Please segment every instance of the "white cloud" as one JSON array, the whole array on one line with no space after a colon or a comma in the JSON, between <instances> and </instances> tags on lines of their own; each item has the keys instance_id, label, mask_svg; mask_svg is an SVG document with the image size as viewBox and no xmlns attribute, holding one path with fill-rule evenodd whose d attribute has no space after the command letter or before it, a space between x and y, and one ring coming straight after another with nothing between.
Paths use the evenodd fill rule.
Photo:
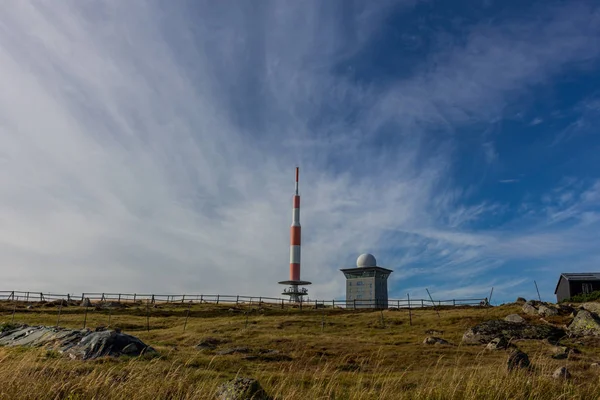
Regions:
<instances>
[{"instance_id":1,"label":"white cloud","mask_svg":"<svg viewBox=\"0 0 600 400\"><path fill-rule=\"evenodd\" d=\"M430 141L430 128L454 133L460 125L497 118L511 94L527 83L542 82L570 61L592 56L589 40L597 31L581 32L577 24L566 24L559 9L542 23L522 21L503 25L496 30L476 26L466 43L437 53L438 64L384 88L358 84L332 72L336 64L370 42L393 3L366 3L350 12L340 3L281 3L233 8L223 3L203 3L187 11L145 2L61 3L22 2L6 4L0 22L0 242L3 285L10 290L178 292L279 295L275 282L287 278L288 249L293 167L301 165L303 244L303 278L312 280L311 296L325 298L341 295L344 281L338 269L353 263L356 255L366 250L387 255L381 262L392 267L430 259L458 276L473 274L474 279L500 263L485 258L485 250L499 241L497 233L473 234L461 228L499 206L492 204L461 205L467 194L449 181L453 156L452 141ZM398 243L391 232L404 232L414 245L426 246L422 254L393 255ZM576 21L598 18L577 7L568 8ZM383 148L374 144L385 132L392 144ZM415 267L416 276L432 268Z\"/></svg>"}]
</instances>

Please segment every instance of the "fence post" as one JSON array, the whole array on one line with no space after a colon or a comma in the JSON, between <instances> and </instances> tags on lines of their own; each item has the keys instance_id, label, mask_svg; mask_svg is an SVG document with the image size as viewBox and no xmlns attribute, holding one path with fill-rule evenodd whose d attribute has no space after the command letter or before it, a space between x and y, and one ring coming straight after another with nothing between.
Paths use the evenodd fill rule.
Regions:
<instances>
[{"instance_id":1,"label":"fence post","mask_svg":"<svg viewBox=\"0 0 600 400\"><path fill-rule=\"evenodd\" d=\"M191 306L192 303L190 302L186 313L186 317L185 319L184 326L183 330L185 331L186 329L189 316L190 312Z\"/></svg>"},{"instance_id":2,"label":"fence post","mask_svg":"<svg viewBox=\"0 0 600 400\"><path fill-rule=\"evenodd\" d=\"M11 296L11 300L14 301L15 299L14 291L12 291Z\"/></svg>"},{"instance_id":3,"label":"fence post","mask_svg":"<svg viewBox=\"0 0 600 400\"><path fill-rule=\"evenodd\" d=\"M85 293L82 293L81 300L83 302L85 297Z\"/></svg>"},{"instance_id":4,"label":"fence post","mask_svg":"<svg viewBox=\"0 0 600 400\"><path fill-rule=\"evenodd\" d=\"M409 325L412 326L412 315L411 308L410 297L408 293L407 294L408 303L409 315Z\"/></svg>"},{"instance_id":5,"label":"fence post","mask_svg":"<svg viewBox=\"0 0 600 400\"><path fill-rule=\"evenodd\" d=\"M150 310L148 301L147 300L147 331L149 332L150 329L149 328ZM154 299L154 295L152 295L153 301Z\"/></svg>"},{"instance_id":6,"label":"fence post","mask_svg":"<svg viewBox=\"0 0 600 400\"><path fill-rule=\"evenodd\" d=\"M259 297L259 307L262 303L262 297Z\"/></svg>"},{"instance_id":7,"label":"fence post","mask_svg":"<svg viewBox=\"0 0 600 400\"><path fill-rule=\"evenodd\" d=\"M203 295L200 295L200 303L204 302L203 301Z\"/></svg>"},{"instance_id":8,"label":"fence post","mask_svg":"<svg viewBox=\"0 0 600 400\"><path fill-rule=\"evenodd\" d=\"M400 306L400 300L397 300L397 307L399 310Z\"/></svg>"},{"instance_id":9,"label":"fence post","mask_svg":"<svg viewBox=\"0 0 600 400\"><path fill-rule=\"evenodd\" d=\"M119 292L118 298L118 302L120 305L121 301L121 295Z\"/></svg>"},{"instance_id":10,"label":"fence post","mask_svg":"<svg viewBox=\"0 0 600 400\"><path fill-rule=\"evenodd\" d=\"M70 302L71 301L70 294L67 294L67 301Z\"/></svg>"},{"instance_id":11,"label":"fence post","mask_svg":"<svg viewBox=\"0 0 600 400\"><path fill-rule=\"evenodd\" d=\"M356 309L356 299L353 299L353 307L355 311Z\"/></svg>"},{"instance_id":12,"label":"fence post","mask_svg":"<svg viewBox=\"0 0 600 400\"><path fill-rule=\"evenodd\" d=\"M315 309L317 309L317 300L315 300Z\"/></svg>"},{"instance_id":13,"label":"fence post","mask_svg":"<svg viewBox=\"0 0 600 400\"><path fill-rule=\"evenodd\" d=\"M456 306L456 301L457 300L453 299L453 306Z\"/></svg>"},{"instance_id":14,"label":"fence post","mask_svg":"<svg viewBox=\"0 0 600 400\"><path fill-rule=\"evenodd\" d=\"M424 308L424 301L425 300L421 299L421 307Z\"/></svg>"},{"instance_id":15,"label":"fence post","mask_svg":"<svg viewBox=\"0 0 600 400\"><path fill-rule=\"evenodd\" d=\"M41 302L44 301L44 297L42 292L40 292L40 300Z\"/></svg>"},{"instance_id":16,"label":"fence post","mask_svg":"<svg viewBox=\"0 0 600 400\"><path fill-rule=\"evenodd\" d=\"M332 308L335 309L335 300L332 300Z\"/></svg>"},{"instance_id":17,"label":"fence post","mask_svg":"<svg viewBox=\"0 0 600 400\"><path fill-rule=\"evenodd\" d=\"M83 329L87 328L86 327L87 317L88 307L86 303L86 305L84 314L84 318Z\"/></svg>"},{"instance_id":18,"label":"fence post","mask_svg":"<svg viewBox=\"0 0 600 400\"><path fill-rule=\"evenodd\" d=\"M29 302L29 292L27 292L26 297L26 301Z\"/></svg>"},{"instance_id":19,"label":"fence post","mask_svg":"<svg viewBox=\"0 0 600 400\"><path fill-rule=\"evenodd\" d=\"M153 293L151 299L152 304L155 304L155 297Z\"/></svg>"},{"instance_id":20,"label":"fence post","mask_svg":"<svg viewBox=\"0 0 600 400\"><path fill-rule=\"evenodd\" d=\"M281 299L281 309L284 309L284 301L285 300Z\"/></svg>"},{"instance_id":21,"label":"fence post","mask_svg":"<svg viewBox=\"0 0 600 400\"><path fill-rule=\"evenodd\" d=\"M237 295L236 300L236 305L240 304L239 303L239 295Z\"/></svg>"},{"instance_id":22,"label":"fence post","mask_svg":"<svg viewBox=\"0 0 600 400\"><path fill-rule=\"evenodd\" d=\"M186 294L182 295L182 305L185 301L185 295Z\"/></svg>"},{"instance_id":23,"label":"fence post","mask_svg":"<svg viewBox=\"0 0 600 400\"><path fill-rule=\"evenodd\" d=\"M216 304L219 304L219 299L220 295L217 295Z\"/></svg>"}]
</instances>

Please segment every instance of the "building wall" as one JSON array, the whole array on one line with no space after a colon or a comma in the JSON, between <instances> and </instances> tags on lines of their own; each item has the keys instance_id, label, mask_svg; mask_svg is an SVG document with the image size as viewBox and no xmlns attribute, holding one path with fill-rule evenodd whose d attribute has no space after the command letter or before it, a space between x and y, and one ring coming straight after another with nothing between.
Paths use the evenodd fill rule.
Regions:
<instances>
[{"instance_id":1,"label":"building wall","mask_svg":"<svg viewBox=\"0 0 600 400\"><path fill-rule=\"evenodd\" d=\"M557 289L556 295L557 297L557 302L559 302L565 299L567 299L571 297L570 290L570 286L568 281L561 276Z\"/></svg>"},{"instance_id":2,"label":"building wall","mask_svg":"<svg viewBox=\"0 0 600 400\"><path fill-rule=\"evenodd\" d=\"M584 285L588 285L589 291L600 291L600 281L586 281L578 280L568 281L562 277L561 277L558 285L556 294L557 298L557 303L561 301L580 294L584 293Z\"/></svg>"},{"instance_id":3,"label":"building wall","mask_svg":"<svg viewBox=\"0 0 600 400\"><path fill-rule=\"evenodd\" d=\"M356 304L356 308L387 308L388 304L387 279L383 279L377 276L371 277L350 278L346 280L346 305L350 308Z\"/></svg>"}]
</instances>

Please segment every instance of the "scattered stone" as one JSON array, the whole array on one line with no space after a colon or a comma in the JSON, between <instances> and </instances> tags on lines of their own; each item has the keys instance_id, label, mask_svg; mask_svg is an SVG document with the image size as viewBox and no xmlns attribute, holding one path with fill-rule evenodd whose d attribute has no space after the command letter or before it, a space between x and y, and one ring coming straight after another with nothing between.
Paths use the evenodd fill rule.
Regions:
<instances>
[{"instance_id":1,"label":"scattered stone","mask_svg":"<svg viewBox=\"0 0 600 400\"><path fill-rule=\"evenodd\" d=\"M15 329L3 332L0 338L0 345L9 346L46 347L68 356L73 359L89 360L107 356L118 357L122 355L137 356L144 354L157 353L154 349L133 336L110 330L94 332L87 329L79 330L73 330L61 328L24 325Z\"/></svg>"},{"instance_id":2,"label":"scattered stone","mask_svg":"<svg viewBox=\"0 0 600 400\"><path fill-rule=\"evenodd\" d=\"M522 304L526 303L526 299L522 297L518 297L516 300L517 305L518 304Z\"/></svg>"},{"instance_id":3,"label":"scattered stone","mask_svg":"<svg viewBox=\"0 0 600 400\"><path fill-rule=\"evenodd\" d=\"M553 353L552 358L555 359L559 360L568 358L569 352L570 354L570 350L568 347L564 346L555 346L551 349Z\"/></svg>"},{"instance_id":4,"label":"scattered stone","mask_svg":"<svg viewBox=\"0 0 600 400\"><path fill-rule=\"evenodd\" d=\"M122 308L126 308L128 307L124 304L119 302L111 301L109 302L103 302L98 304L97 307L99 309L109 309Z\"/></svg>"},{"instance_id":5,"label":"scattered stone","mask_svg":"<svg viewBox=\"0 0 600 400\"><path fill-rule=\"evenodd\" d=\"M425 334L430 335L436 336L440 336L444 334L444 331L436 330L434 329L430 329L426 331Z\"/></svg>"},{"instance_id":6,"label":"scattered stone","mask_svg":"<svg viewBox=\"0 0 600 400\"><path fill-rule=\"evenodd\" d=\"M517 323L525 323L525 319L523 319L520 315L516 314L511 314L507 316L506 316L504 320L507 321Z\"/></svg>"},{"instance_id":7,"label":"scattered stone","mask_svg":"<svg viewBox=\"0 0 600 400\"><path fill-rule=\"evenodd\" d=\"M89 298L83 298L85 299L81 302L81 306L84 307L92 307L92 304Z\"/></svg>"},{"instance_id":8,"label":"scattered stone","mask_svg":"<svg viewBox=\"0 0 600 400\"><path fill-rule=\"evenodd\" d=\"M526 314L532 315L536 315L538 314L538 310L532 305L528 303L525 303L522 307L522 311Z\"/></svg>"},{"instance_id":9,"label":"scattered stone","mask_svg":"<svg viewBox=\"0 0 600 400\"><path fill-rule=\"evenodd\" d=\"M581 305L581 308L592 313L600 315L600 303L594 302L586 302Z\"/></svg>"},{"instance_id":10,"label":"scattered stone","mask_svg":"<svg viewBox=\"0 0 600 400\"><path fill-rule=\"evenodd\" d=\"M33 308L33 306L29 305L25 308L28 310L34 309Z\"/></svg>"},{"instance_id":11,"label":"scattered stone","mask_svg":"<svg viewBox=\"0 0 600 400\"><path fill-rule=\"evenodd\" d=\"M503 337L508 340L513 339L542 339L557 340L566 334L562 329L549 325L537 325L499 320L490 320L475 326L467 330L464 334L462 340L466 344L487 344L496 338Z\"/></svg>"},{"instance_id":12,"label":"scattered stone","mask_svg":"<svg viewBox=\"0 0 600 400\"><path fill-rule=\"evenodd\" d=\"M208 337L209 338L205 338L196 345L196 349L201 350L211 350L215 349L218 345L222 343L222 341L216 338Z\"/></svg>"},{"instance_id":13,"label":"scattered stone","mask_svg":"<svg viewBox=\"0 0 600 400\"><path fill-rule=\"evenodd\" d=\"M220 386L217 393L218 400L271 400L271 399L260 385L258 381L252 378L246 378L238 377Z\"/></svg>"},{"instance_id":14,"label":"scattered stone","mask_svg":"<svg viewBox=\"0 0 600 400\"><path fill-rule=\"evenodd\" d=\"M507 364L507 367L509 371L516 369L526 368L530 368L530 361L527 354L519 350L514 350L509 356Z\"/></svg>"},{"instance_id":15,"label":"scattered stone","mask_svg":"<svg viewBox=\"0 0 600 400\"><path fill-rule=\"evenodd\" d=\"M508 348L509 344L509 342L503 337L499 337L494 339L486 346L487 351L488 350L503 350Z\"/></svg>"},{"instance_id":16,"label":"scattered stone","mask_svg":"<svg viewBox=\"0 0 600 400\"><path fill-rule=\"evenodd\" d=\"M544 305L540 305L538 309L538 314L545 317L554 316L558 315L559 311L555 308Z\"/></svg>"},{"instance_id":17,"label":"scattered stone","mask_svg":"<svg viewBox=\"0 0 600 400\"><path fill-rule=\"evenodd\" d=\"M596 363L592 363L591 362L590 367L595 368L600 367L600 363L594 362Z\"/></svg>"},{"instance_id":18,"label":"scattered stone","mask_svg":"<svg viewBox=\"0 0 600 400\"><path fill-rule=\"evenodd\" d=\"M433 337L431 336L424 339L423 344L432 345L449 345L451 344L447 341L443 339L437 337Z\"/></svg>"},{"instance_id":19,"label":"scattered stone","mask_svg":"<svg viewBox=\"0 0 600 400\"><path fill-rule=\"evenodd\" d=\"M239 353L243 354L250 353L250 349L246 347L234 347L236 348L232 348L224 349L216 353L218 355L229 355Z\"/></svg>"},{"instance_id":20,"label":"scattered stone","mask_svg":"<svg viewBox=\"0 0 600 400\"><path fill-rule=\"evenodd\" d=\"M568 333L572 336L600 336L600 323L595 315L586 310L580 310L575 317L571 323L568 327Z\"/></svg>"},{"instance_id":21,"label":"scattered stone","mask_svg":"<svg viewBox=\"0 0 600 400\"><path fill-rule=\"evenodd\" d=\"M567 368L563 366L557 369L553 372L552 377L555 379L567 379L571 378L571 375Z\"/></svg>"},{"instance_id":22,"label":"scattered stone","mask_svg":"<svg viewBox=\"0 0 600 400\"><path fill-rule=\"evenodd\" d=\"M293 359L289 356L282 354L277 354L273 353L275 354L265 354L253 355L249 355L242 357L243 358L241 359L254 361L255 360L266 362L292 361Z\"/></svg>"}]
</instances>

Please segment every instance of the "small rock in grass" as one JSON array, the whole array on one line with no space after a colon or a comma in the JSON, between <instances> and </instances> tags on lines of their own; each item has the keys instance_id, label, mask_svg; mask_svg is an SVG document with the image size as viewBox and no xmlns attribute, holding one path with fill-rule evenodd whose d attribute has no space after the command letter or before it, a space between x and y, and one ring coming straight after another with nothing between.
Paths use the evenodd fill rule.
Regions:
<instances>
[{"instance_id":1,"label":"small rock in grass","mask_svg":"<svg viewBox=\"0 0 600 400\"><path fill-rule=\"evenodd\" d=\"M423 344L432 345L449 345L451 344L447 341L443 339L436 337L431 336L424 339Z\"/></svg>"},{"instance_id":2,"label":"small rock in grass","mask_svg":"<svg viewBox=\"0 0 600 400\"><path fill-rule=\"evenodd\" d=\"M553 372L552 377L555 379L568 379L572 376L566 367L560 367Z\"/></svg>"},{"instance_id":3,"label":"small rock in grass","mask_svg":"<svg viewBox=\"0 0 600 400\"><path fill-rule=\"evenodd\" d=\"M525 369L530 367L530 361L527 354L519 350L514 350L510 355L508 359L507 366L508 370L511 371L517 369L521 369L521 368Z\"/></svg>"},{"instance_id":4,"label":"small rock in grass","mask_svg":"<svg viewBox=\"0 0 600 400\"><path fill-rule=\"evenodd\" d=\"M505 317L505 321L513 322L518 323L524 323L525 321L520 315L516 314L511 314Z\"/></svg>"}]
</instances>

